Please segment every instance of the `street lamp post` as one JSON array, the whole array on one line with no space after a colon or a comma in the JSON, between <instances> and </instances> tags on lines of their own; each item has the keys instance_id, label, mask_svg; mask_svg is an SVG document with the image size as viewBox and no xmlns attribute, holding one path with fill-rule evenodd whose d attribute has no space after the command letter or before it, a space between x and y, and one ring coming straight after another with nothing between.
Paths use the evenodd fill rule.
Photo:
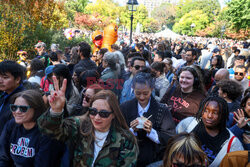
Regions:
<instances>
[{"instance_id":1,"label":"street lamp post","mask_svg":"<svg viewBox=\"0 0 250 167\"><path fill-rule=\"evenodd\" d=\"M221 40L223 36L226 29L225 24L223 27L222 25L221 32Z\"/></svg>"},{"instance_id":2,"label":"street lamp post","mask_svg":"<svg viewBox=\"0 0 250 167\"><path fill-rule=\"evenodd\" d=\"M136 7L138 4L137 0L130 0L127 2L129 11L131 11L131 15L130 20L131 18L130 34L130 46L132 43L132 33L133 29L132 31L133 19L133 12L136 11Z\"/></svg>"},{"instance_id":3,"label":"street lamp post","mask_svg":"<svg viewBox=\"0 0 250 167\"><path fill-rule=\"evenodd\" d=\"M116 19L116 23L119 28L120 21L120 18L118 16Z\"/></svg>"},{"instance_id":4,"label":"street lamp post","mask_svg":"<svg viewBox=\"0 0 250 167\"><path fill-rule=\"evenodd\" d=\"M189 26L191 26L192 35L193 33L193 28L196 26L195 23L193 23Z\"/></svg>"},{"instance_id":5,"label":"street lamp post","mask_svg":"<svg viewBox=\"0 0 250 167\"><path fill-rule=\"evenodd\" d=\"M166 25L163 25L162 30L164 31L166 29Z\"/></svg>"}]
</instances>

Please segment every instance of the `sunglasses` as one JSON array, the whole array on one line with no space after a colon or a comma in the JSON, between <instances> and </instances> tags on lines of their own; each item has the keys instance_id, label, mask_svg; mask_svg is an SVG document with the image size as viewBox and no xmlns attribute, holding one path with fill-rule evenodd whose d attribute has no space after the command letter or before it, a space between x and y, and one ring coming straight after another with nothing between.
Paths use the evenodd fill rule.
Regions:
<instances>
[{"instance_id":1,"label":"sunglasses","mask_svg":"<svg viewBox=\"0 0 250 167\"><path fill-rule=\"evenodd\" d=\"M202 165L195 164L193 165L187 165L183 163L172 163L174 167L205 167Z\"/></svg>"},{"instance_id":2,"label":"sunglasses","mask_svg":"<svg viewBox=\"0 0 250 167\"><path fill-rule=\"evenodd\" d=\"M146 66L142 66L136 65L133 67L137 70L141 69L139 68L144 68Z\"/></svg>"},{"instance_id":3,"label":"sunglasses","mask_svg":"<svg viewBox=\"0 0 250 167\"><path fill-rule=\"evenodd\" d=\"M104 118L108 118L113 112L110 112L105 110L97 111L97 109L95 108L90 107L89 110L89 114L93 116L96 116L98 113L100 117Z\"/></svg>"},{"instance_id":4,"label":"sunglasses","mask_svg":"<svg viewBox=\"0 0 250 167\"><path fill-rule=\"evenodd\" d=\"M233 74L236 75L244 76L244 73L236 72Z\"/></svg>"},{"instance_id":5,"label":"sunglasses","mask_svg":"<svg viewBox=\"0 0 250 167\"><path fill-rule=\"evenodd\" d=\"M10 109L12 112L16 112L19 107L19 111L23 113L27 112L30 107L30 106L19 105L11 104L10 105Z\"/></svg>"},{"instance_id":6,"label":"sunglasses","mask_svg":"<svg viewBox=\"0 0 250 167\"><path fill-rule=\"evenodd\" d=\"M87 95L83 93L82 96L83 100L85 97L86 102L88 102L89 103L91 99L91 98L87 96Z\"/></svg>"}]
</instances>

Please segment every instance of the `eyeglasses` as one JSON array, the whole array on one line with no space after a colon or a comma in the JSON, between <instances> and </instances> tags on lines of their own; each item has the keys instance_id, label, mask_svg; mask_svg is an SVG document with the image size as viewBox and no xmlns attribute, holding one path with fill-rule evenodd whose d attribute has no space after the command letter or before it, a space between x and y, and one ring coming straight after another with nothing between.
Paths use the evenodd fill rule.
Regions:
<instances>
[{"instance_id":1,"label":"eyeglasses","mask_svg":"<svg viewBox=\"0 0 250 167\"><path fill-rule=\"evenodd\" d=\"M244 73L239 72L235 72L234 75L237 75L244 76Z\"/></svg>"},{"instance_id":2,"label":"eyeglasses","mask_svg":"<svg viewBox=\"0 0 250 167\"><path fill-rule=\"evenodd\" d=\"M88 97L85 93L82 94L83 100L85 97L86 102L88 102L89 103L91 99L92 98Z\"/></svg>"},{"instance_id":3,"label":"eyeglasses","mask_svg":"<svg viewBox=\"0 0 250 167\"><path fill-rule=\"evenodd\" d=\"M205 167L202 165L195 164L193 165L186 165L183 163L172 163L174 167Z\"/></svg>"},{"instance_id":4,"label":"eyeglasses","mask_svg":"<svg viewBox=\"0 0 250 167\"><path fill-rule=\"evenodd\" d=\"M141 69L145 67L146 66L134 65L136 66L132 66L137 70L139 70L141 67Z\"/></svg>"},{"instance_id":5,"label":"eyeglasses","mask_svg":"<svg viewBox=\"0 0 250 167\"><path fill-rule=\"evenodd\" d=\"M19 107L19 111L23 113L27 112L30 107L30 106L19 105L11 104L10 105L10 109L12 112L16 112Z\"/></svg>"},{"instance_id":6,"label":"eyeglasses","mask_svg":"<svg viewBox=\"0 0 250 167\"><path fill-rule=\"evenodd\" d=\"M98 112L96 108L89 107L89 114L93 116L96 116L98 113L100 117L104 118L108 118L113 112L108 111L104 110L99 111Z\"/></svg>"},{"instance_id":7,"label":"eyeglasses","mask_svg":"<svg viewBox=\"0 0 250 167\"><path fill-rule=\"evenodd\" d=\"M41 48L41 46L37 46L36 48Z\"/></svg>"}]
</instances>

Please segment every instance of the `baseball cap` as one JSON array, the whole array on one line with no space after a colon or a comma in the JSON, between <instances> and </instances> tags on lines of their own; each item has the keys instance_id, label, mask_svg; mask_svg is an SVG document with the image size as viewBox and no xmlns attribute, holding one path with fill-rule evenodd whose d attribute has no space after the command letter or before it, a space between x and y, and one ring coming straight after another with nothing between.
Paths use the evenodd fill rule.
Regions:
<instances>
[{"instance_id":1,"label":"baseball cap","mask_svg":"<svg viewBox=\"0 0 250 167\"><path fill-rule=\"evenodd\" d=\"M47 76L53 72L53 68L56 66L53 65L49 65L45 70L45 81L47 78Z\"/></svg>"},{"instance_id":2,"label":"baseball cap","mask_svg":"<svg viewBox=\"0 0 250 167\"><path fill-rule=\"evenodd\" d=\"M217 48L214 48L212 52L215 53L219 52L221 50Z\"/></svg>"},{"instance_id":3,"label":"baseball cap","mask_svg":"<svg viewBox=\"0 0 250 167\"><path fill-rule=\"evenodd\" d=\"M121 45L125 43L122 39L120 42L120 46Z\"/></svg>"}]
</instances>

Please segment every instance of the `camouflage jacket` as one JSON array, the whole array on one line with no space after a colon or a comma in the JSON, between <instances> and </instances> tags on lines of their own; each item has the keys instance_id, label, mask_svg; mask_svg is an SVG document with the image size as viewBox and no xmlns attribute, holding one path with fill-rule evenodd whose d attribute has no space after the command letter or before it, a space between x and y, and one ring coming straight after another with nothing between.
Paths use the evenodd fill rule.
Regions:
<instances>
[{"instance_id":1,"label":"camouflage jacket","mask_svg":"<svg viewBox=\"0 0 250 167\"><path fill-rule=\"evenodd\" d=\"M39 127L42 132L51 136L56 139L64 142L69 140L71 142L75 143L73 165L75 167L91 167L93 162L94 154L94 143L89 144L88 137L85 136L80 132L82 127L82 131L85 131L83 126L92 123L89 121L80 123L80 119L78 117L74 117L63 119L62 116L51 116L49 111L41 116L38 120ZM98 167L116 167L114 166L134 167L136 164L138 153L138 148L136 144L132 140L132 133L131 136L127 129L122 132L118 132L114 126L111 126L110 130L105 142L96 159L93 166Z\"/></svg>"}]
</instances>

